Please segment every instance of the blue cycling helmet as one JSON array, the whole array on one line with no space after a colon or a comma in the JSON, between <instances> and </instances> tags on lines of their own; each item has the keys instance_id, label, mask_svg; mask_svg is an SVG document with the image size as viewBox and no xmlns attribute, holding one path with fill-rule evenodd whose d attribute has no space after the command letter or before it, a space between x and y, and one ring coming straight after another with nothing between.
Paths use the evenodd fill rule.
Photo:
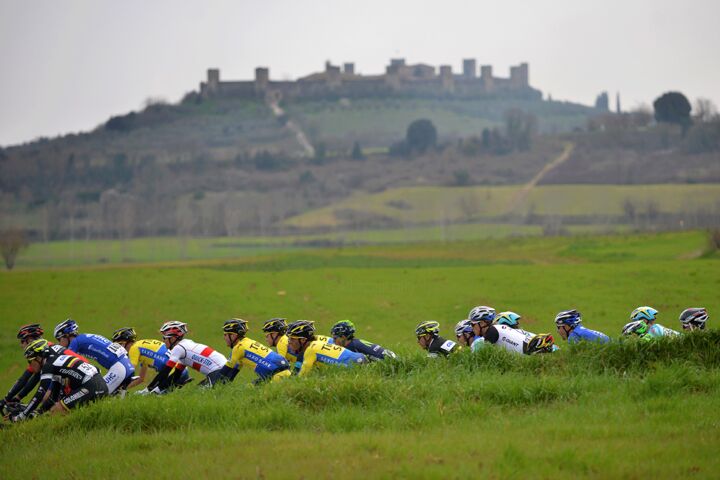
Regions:
<instances>
[{"instance_id":1,"label":"blue cycling helmet","mask_svg":"<svg viewBox=\"0 0 720 480\"><path fill-rule=\"evenodd\" d=\"M54 330L54 337L59 340L59 339L69 335L77 335L79 330L76 322L73 319L69 318L57 325Z\"/></svg>"},{"instance_id":2,"label":"blue cycling helmet","mask_svg":"<svg viewBox=\"0 0 720 480\"><path fill-rule=\"evenodd\" d=\"M519 328L519 321L521 316L514 312L510 311L501 312L493 322L496 325L505 325L514 329Z\"/></svg>"},{"instance_id":3,"label":"blue cycling helmet","mask_svg":"<svg viewBox=\"0 0 720 480\"><path fill-rule=\"evenodd\" d=\"M659 312L655 309L651 307L647 306L641 306L632 311L630 318L633 321L642 320L646 322L651 322L656 320L656 317Z\"/></svg>"},{"instance_id":4,"label":"blue cycling helmet","mask_svg":"<svg viewBox=\"0 0 720 480\"><path fill-rule=\"evenodd\" d=\"M455 335L458 337L464 334L472 334L473 330L472 325L468 319L463 319L456 324L455 329Z\"/></svg>"},{"instance_id":5,"label":"blue cycling helmet","mask_svg":"<svg viewBox=\"0 0 720 480\"><path fill-rule=\"evenodd\" d=\"M556 326L559 327L565 325L569 326L573 328L577 326L581 323L581 313L574 309L572 310L562 311L557 314L555 320Z\"/></svg>"},{"instance_id":6,"label":"blue cycling helmet","mask_svg":"<svg viewBox=\"0 0 720 480\"><path fill-rule=\"evenodd\" d=\"M476 306L469 312L468 316L468 320L472 323L477 323L481 321L491 322L495 319L496 313L495 309L491 307L485 306Z\"/></svg>"},{"instance_id":7,"label":"blue cycling helmet","mask_svg":"<svg viewBox=\"0 0 720 480\"><path fill-rule=\"evenodd\" d=\"M341 320L332 326L330 332L332 337L345 337L349 339L353 338L355 331L355 327L353 323L349 320Z\"/></svg>"}]
</instances>

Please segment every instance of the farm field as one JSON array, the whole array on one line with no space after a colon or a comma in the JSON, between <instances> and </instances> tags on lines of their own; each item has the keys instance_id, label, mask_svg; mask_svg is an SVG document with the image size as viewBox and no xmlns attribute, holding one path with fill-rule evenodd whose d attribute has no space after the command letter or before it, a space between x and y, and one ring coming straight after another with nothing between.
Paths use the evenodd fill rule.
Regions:
<instances>
[{"instance_id":1,"label":"farm field","mask_svg":"<svg viewBox=\"0 0 720 480\"><path fill-rule=\"evenodd\" d=\"M661 185L540 185L530 190L525 197L518 198L523 186L414 187L396 188L373 194L358 194L329 206L303 213L285 220L286 225L298 227L326 227L342 225L343 221L338 216L338 212L354 211L370 214L408 223L475 221L482 220L489 222L507 215L533 215L569 217L623 218L629 203L637 214L642 214L651 209L657 214L675 214L684 213L691 215L701 212L709 213L720 211L720 184L665 184Z\"/></svg>"},{"instance_id":2,"label":"farm field","mask_svg":"<svg viewBox=\"0 0 720 480\"><path fill-rule=\"evenodd\" d=\"M525 328L535 332L554 332L552 320L557 311L569 308L581 309L586 325L616 337L634 306L649 304L661 311L659 323L677 329L679 311L693 305L709 309L711 330L720 307L720 256L708 251L704 231L647 235L511 238L288 251L205 261L20 270L0 273L0 385L6 390L24 368L15 337L16 326L40 320L47 329L71 315L84 330L108 335L119 326L135 326L141 336L155 337L159 324L171 318L189 322L192 338L222 350L221 322L234 315L250 320L250 337L258 339L260 322L272 316L313 319L324 334L337 319L350 318L358 325L359 336L395 349L401 360L348 371L320 371L317 375L259 387L250 387L251 372L242 372L233 384L207 392L193 385L164 397L105 401L61 419L45 418L0 430L0 458L5 478L41 477L38 464L61 467L69 476L110 477L141 475L237 478L391 478L465 478L469 477L516 478L531 474L545 478L714 478L720 466L716 453L720 440L720 338L716 331L648 345L628 343L570 348L560 340L561 352L545 357L519 358L491 349L473 355L465 351L450 359L425 359L415 344L413 329L421 320L438 319L445 337L452 337L452 327L473 305L484 304L521 313ZM168 462L169 448L178 454Z\"/></svg>"}]
</instances>

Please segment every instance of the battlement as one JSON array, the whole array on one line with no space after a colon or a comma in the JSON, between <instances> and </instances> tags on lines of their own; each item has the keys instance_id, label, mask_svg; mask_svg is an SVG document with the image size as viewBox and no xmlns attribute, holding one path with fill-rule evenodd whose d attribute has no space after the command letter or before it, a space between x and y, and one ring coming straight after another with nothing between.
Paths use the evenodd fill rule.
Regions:
<instances>
[{"instance_id":1,"label":"battlement","mask_svg":"<svg viewBox=\"0 0 720 480\"><path fill-rule=\"evenodd\" d=\"M254 80L242 81L221 81L219 69L208 69L206 81L200 83L200 93L204 98L227 96L254 97L272 95L277 98L357 97L390 95L459 97L512 96L541 99L543 94L529 85L529 67L527 63L511 66L509 78L494 77L491 65L481 65L478 73L476 59L463 59L461 73L455 75L451 65L442 65L438 68L425 64L407 64L404 58L390 59L384 73L375 75L363 75L356 72L355 64L350 62L337 66L328 61L323 71L304 76L294 81L274 81L270 79L270 70L266 67L256 67Z\"/></svg>"}]
</instances>

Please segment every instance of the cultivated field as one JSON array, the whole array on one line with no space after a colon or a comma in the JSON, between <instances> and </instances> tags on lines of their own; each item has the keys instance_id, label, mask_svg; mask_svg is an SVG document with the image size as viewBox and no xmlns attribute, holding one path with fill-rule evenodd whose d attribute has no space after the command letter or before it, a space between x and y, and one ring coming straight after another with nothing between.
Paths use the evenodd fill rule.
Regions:
<instances>
[{"instance_id":1,"label":"cultivated field","mask_svg":"<svg viewBox=\"0 0 720 480\"><path fill-rule=\"evenodd\" d=\"M260 339L259 324L271 316L314 319L323 334L338 319L350 318L359 326L359 336L391 347L401 355L400 361L349 371L325 371L306 379L293 378L281 384L250 387L251 374L245 371L232 385L203 393L194 385L165 397L105 401L62 419L43 418L0 431L0 458L4 478L36 478L52 467L71 477L118 477L139 474L163 477L292 478L320 477L519 478L530 475L546 478L715 478L720 468L717 450L720 440L720 339L716 332L648 345L634 343L568 348L544 358L516 358L491 349L474 355L464 351L449 360L425 359L414 344L413 328L422 319L439 319L445 333L477 303L520 312L527 329L537 332L553 331L552 317L561 309L580 308L587 325L616 337L634 306L649 304L661 311L660 323L678 329L677 314L687 306L704 306L711 312L710 328L720 308L718 254L709 252L703 231L655 235L563 238L513 238L295 251L196 262L22 270L0 274L0 385L6 390L24 367L14 335L19 324L40 321L47 328L71 315L85 331L109 334L117 327L134 325L142 336L155 337L159 323L169 319L188 321L192 338L220 349L222 320L238 315L251 321L250 337Z\"/></svg>"},{"instance_id":2,"label":"cultivated field","mask_svg":"<svg viewBox=\"0 0 720 480\"><path fill-rule=\"evenodd\" d=\"M342 225L348 211L382 217L399 222L415 223L477 221L492 221L510 215L530 215L595 218L595 223L602 223L601 219L624 219L632 209L633 215L686 214L689 218L700 213L711 213L720 214L720 184L667 184L663 185L539 185L522 197L522 186L411 187L390 189L376 194L359 194L326 207L310 211L288 219L284 224L299 227L326 227Z\"/></svg>"}]
</instances>

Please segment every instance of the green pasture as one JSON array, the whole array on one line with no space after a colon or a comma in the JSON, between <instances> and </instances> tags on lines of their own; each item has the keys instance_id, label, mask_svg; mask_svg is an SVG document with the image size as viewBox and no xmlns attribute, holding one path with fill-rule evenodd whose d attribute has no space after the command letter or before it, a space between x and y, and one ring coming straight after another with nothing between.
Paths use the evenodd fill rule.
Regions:
<instances>
[{"instance_id":1,"label":"green pasture","mask_svg":"<svg viewBox=\"0 0 720 480\"><path fill-rule=\"evenodd\" d=\"M455 99L389 98L378 99L366 98L362 99L345 99L341 101L303 101L287 104L286 109L292 118L296 119L312 136L333 141L346 141L358 140L368 147L385 147L389 144L404 138L408 126L412 121L422 118L430 119L437 128L440 137L457 137L480 136L483 129L504 126L506 111L516 108L536 115L541 131L554 133L571 130L576 127L584 127L593 110L585 107L548 102L501 99Z\"/></svg>"},{"instance_id":2,"label":"green pasture","mask_svg":"<svg viewBox=\"0 0 720 480\"><path fill-rule=\"evenodd\" d=\"M636 215L668 213L677 214L711 213L720 211L720 184L666 184L662 185L540 185L523 194L521 186L417 187L396 188L373 194L358 194L329 206L303 213L286 220L285 225L300 227L330 227L343 225L342 217L338 218L337 212L350 211L376 215L407 223L490 221L508 215L535 215L565 217L622 217L627 214L629 204Z\"/></svg>"},{"instance_id":3,"label":"green pasture","mask_svg":"<svg viewBox=\"0 0 720 480\"><path fill-rule=\"evenodd\" d=\"M363 369L318 371L314 377L259 387L250 386L251 372L243 372L233 384L207 392L193 385L164 397L104 401L62 419L46 418L0 430L0 456L5 478L41 477L37 465L51 465L72 476L120 477L129 475L190 476L233 478L376 478L517 478L532 474L545 478L628 478L715 477L720 465L716 452L720 436L720 338L715 331L647 345L633 342L571 348L561 342L561 351L549 357L518 358L493 349L474 354L466 351L451 359L425 359L415 345L413 327L422 320L439 319L445 336L473 305L486 304L520 313L525 327L534 332L552 332L555 312L569 308L581 309L586 325L616 337L634 306L649 304L660 310L660 323L678 329L678 312L692 305L709 309L711 329L720 308L718 254L708 252L705 232L660 234L547 238L531 237L303 250L191 262L21 270L0 273L0 385L6 390L25 367L14 335L18 325L39 320L47 329L71 315L84 331L108 334L120 326L135 326L141 336L156 337L160 323L173 318L189 322L192 338L224 351L220 327L225 319L236 315L250 320L250 337L260 339L260 322L272 316L314 319L322 334L338 319L350 318L357 324L360 336L396 349L401 360ZM178 452L169 462L168 451Z\"/></svg>"}]
</instances>

